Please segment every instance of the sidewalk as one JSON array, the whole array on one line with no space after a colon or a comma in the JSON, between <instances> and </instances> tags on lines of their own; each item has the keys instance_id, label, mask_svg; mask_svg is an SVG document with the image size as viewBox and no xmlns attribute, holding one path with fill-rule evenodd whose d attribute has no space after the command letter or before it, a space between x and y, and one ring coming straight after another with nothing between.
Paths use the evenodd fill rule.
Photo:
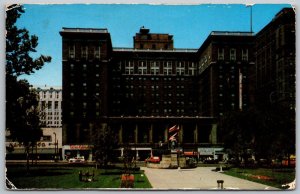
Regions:
<instances>
[{"instance_id":1,"label":"sidewalk","mask_svg":"<svg viewBox=\"0 0 300 194\"><path fill-rule=\"evenodd\" d=\"M218 188L217 180L224 180L224 189L241 190L279 190L279 189L265 185L230 176L219 172L212 171L213 167L199 167L192 169L155 169L151 168L141 167L141 170L144 170L147 177L151 184L154 189L176 189L211 190L219 189Z\"/></svg>"}]
</instances>

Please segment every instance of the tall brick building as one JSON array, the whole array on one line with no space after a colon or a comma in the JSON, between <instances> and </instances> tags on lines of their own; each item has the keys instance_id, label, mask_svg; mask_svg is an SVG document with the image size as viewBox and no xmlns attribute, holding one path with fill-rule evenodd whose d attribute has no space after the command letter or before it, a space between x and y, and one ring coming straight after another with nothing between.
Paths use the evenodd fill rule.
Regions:
<instances>
[{"instance_id":1,"label":"tall brick building","mask_svg":"<svg viewBox=\"0 0 300 194\"><path fill-rule=\"evenodd\" d=\"M150 33L150 30L144 27L133 37L133 48L122 48L112 47L110 35L107 29L78 28L65 28L60 32L63 43L63 144L92 144L91 139L99 128L110 128L116 132L120 143L134 143L138 150L149 150L158 145L167 145L169 138L168 129L176 124L180 128L178 139L180 145L188 149L204 147L218 146L217 129L217 119L226 112L232 110L245 110L256 101L260 100L255 94L265 89L259 83L261 64L261 49L268 47L269 41L262 42L262 37L269 37L265 33L274 31L279 35L274 36L275 39L280 38L282 33L286 34L279 45L274 42L277 54L269 57L278 59L278 57L283 58L276 63L276 76L285 75L279 72L281 60L290 61L291 67L289 73L293 74L295 47L287 47L294 39L289 37L293 34L293 26L291 20L287 19L276 19L276 23L267 25L266 29L283 23L283 28L268 30L263 30L256 35L250 32L212 32L199 49L174 49L173 35ZM284 9L275 18L286 18L282 15L289 14L294 11L290 9ZM283 44L283 40L287 40L289 44ZM281 87L277 87L271 91L277 90ZM286 20L291 23L285 25ZM268 63L270 67L275 63ZM283 82L277 82L279 86ZM266 96L270 96L269 92Z\"/></svg>"},{"instance_id":2,"label":"tall brick building","mask_svg":"<svg viewBox=\"0 0 300 194\"><path fill-rule=\"evenodd\" d=\"M277 103L281 103L283 102L288 103L291 109L295 110L296 96L296 69L295 52L296 48L295 21L295 11L291 8L285 8L278 13L271 22L267 25L256 35L255 54L255 65L253 81L255 84L255 90L256 102L262 104Z\"/></svg>"}]
</instances>

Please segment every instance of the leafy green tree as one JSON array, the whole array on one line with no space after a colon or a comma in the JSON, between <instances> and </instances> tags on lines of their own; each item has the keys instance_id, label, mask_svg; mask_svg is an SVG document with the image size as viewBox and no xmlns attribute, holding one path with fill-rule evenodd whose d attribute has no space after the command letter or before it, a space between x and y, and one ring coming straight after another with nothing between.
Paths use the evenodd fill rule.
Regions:
<instances>
[{"instance_id":1,"label":"leafy green tree","mask_svg":"<svg viewBox=\"0 0 300 194\"><path fill-rule=\"evenodd\" d=\"M10 133L11 138L23 144L25 147L27 159L27 169L29 172L29 156L30 146L35 146L36 142L40 139L42 132L40 127L39 114L37 107L38 105L38 96L36 91L32 89L28 81L18 79L20 75L29 75L33 73L44 65L44 63L51 61L51 57L42 55L34 60L31 56L32 53L37 52L36 48L38 45L38 37L34 35L30 36L28 31L24 28L20 29L15 25L17 20L25 10L22 5L13 4L8 6L6 12L6 128Z\"/></svg>"},{"instance_id":2,"label":"leafy green tree","mask_svg":"<svg viewBox=\"0 0 300 194\"><path fill-rule=\"evenodd\" d=\"M118 139L116 135L112 129L106 125L101 125L103 126L97 127L96 132L94 136L94 142L95 158L96 162L100 165L100 167L106 168L107 167L109 162L111 162L115 159L114 150L114 149L118 148Z\"/></svg>"},{"instance_id":3,"label":"leafy green tree","mask_svg":"<svg viewBox=\"0 0 300 194\"><path fill-rule=\"evenodd\" d=\"M21 14L25 12L23 6L14 4L7 7L6 14L6 33L7 31L6 38L6 76L14 76L16 77L25 74L29 75L42 68L45 62L50 62L52 57L42 55L34 59L30 56L31 53L36 52L36 48L38 45L38 37L34 35L29 35L29 31L24 28L20 29L16 26L16 22L18 18L20 18Z\"/></svg>"},{"instance_id":4,"label":"leafy green tree","mask_svg":"<svg viewBox=\"0 0 300 194\"><path fill-rule=\"evenodd\" d=\"M277 104L276 106L270 106L262 108L254 108L243 111L235 111L226 113L222 118L220 123L222 131L222 135L225 148L230 149L236 157L243 157L246 163L249 152L247 151L251 149L254 154L255 152L256 159L264 158L265 159L283 158L285 156L289 158L290 155L295 153L295 116L294 111L289 109L288 107Z\"/></svg>"}]
</instances>

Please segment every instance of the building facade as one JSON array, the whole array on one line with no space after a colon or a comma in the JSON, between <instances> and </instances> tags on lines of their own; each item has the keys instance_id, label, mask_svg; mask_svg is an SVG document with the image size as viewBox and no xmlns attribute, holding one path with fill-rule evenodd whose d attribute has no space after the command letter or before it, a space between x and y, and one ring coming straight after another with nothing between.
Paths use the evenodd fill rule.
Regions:
<instances>
[{"instance_id":1,"label":"building facade","mask_svg":"<svg viewBox=\"0 0 300 194\"><path fill-rule=\"evenodd\" d=\"M262 74L267 72L263 70L262 60L269 65L270 73L275 76L274 81L276 87L270 91L277 94L286 93L287 88L294 88L295 84L290 86L286 83L294 83L295 78L287 79L290 75L294 75L295 61L295 56L293 20L288 17L295 17L290 9L283 9L272 22L256 35L251 32L212 32L198 49L174 49L173 35L168 34L150 33L150 30L144 27L133 37L133 48L122 48L112 47L111 38L107 29L78 28L63 28L60 33L62 37L63 79L63 145L80 144L91 145L93 136L100 128L110 128L116 133L120 144L129 143L134 144L137 150L150 150L154 147L161 146L168 146L170 136L168 129L175 125L179 127L178 142L181 147L195 150L200 147L210 147L219 146L217 124L217 119L227 111L247 109L258 101L257 95L260 91L265 91L266 83L262 85L264 79L268 79ZM272 55L272 62L261 56L271 50L276 49ZM275 33L273 38L282 38L275 41L262 40L268 37L267 33ZM289 64L291 68L287 70L283 64ZM284 76L286 81L280 81L280 76ZM276 69L271 67L276 64ZM271 73L275 69L275 73Z\"/></svg>"},{"instance_id":2,"label":"building facade","mask_svg":"<svg viewBox=\"0 0 300 194\"><path fill-rule=\"evenodd\" d=\"M276 15L271 22L267 25L256 35L255 48L255 67L253 75L253 83L255 83L255 94L256 102L262 104L283 103L287 103L293 111L295 110L296 96L296 61L295 52L296 48L295 21L295 11L291 8L285 8Z\"/></svg>"},{"instance_id":3,"label":"building facade","mask_svg":"<svg viewBox=\"0 0 300 194\"><path fill-rule=\"evenodd\" d=\"M44 86L46 87L38 87L36 88L39 96L39 100L40 116L41 123L43 127L47 127L60 128L62 127L62 88L60 87L50 87Z\"/></svg>"},{"instance_id":4,"label":"building facade","mask_svg":"<svg viewBox=\"0 0 300 194\"><path fill-rule=\"evenodd\" d=\"M107 30L95 29L75 29L65 28L60 32L63 39L63 112L64 117L63 124L63 143L67 145L72 144L90 144L94 133L101 128L109 127L117 133L120 143L133 143L141 150L150 149L161 143L167 146L169 139L168 128L178 124L180 128L178 142L190 147L200 144L217 144L216 133L216 120L212 117L200 117L198 113L198 101L199 91L197 83L197 49L174 49L172 36L168 34L151 34L148 29L141 28L134 38L134 48L112 48L109 34ZM95 45L100 45L100 58L95 58ZM86 57L82 51L86 49L86 53L91 53Z\"/></svg>"},{"instance_id":5,"label":"building facade","mask_svg":"<svg viewBox=\"0 0 300 194\"><path fill-rule=\"evenodd\" d=\"M254 35L250 32L211 32L211 33L199 49L199 56L198 60L199 62L198 70L199 78L198 82L200 91L199 98L199 111L201 115L217 117L222 116L225 112L235 110L243 110L248 108L251 97L249 90L250 85L249 80L249 76L251 76L251 70L254 66L254 58L253 54L254 42Z\"/></svg>"}]
</instances>

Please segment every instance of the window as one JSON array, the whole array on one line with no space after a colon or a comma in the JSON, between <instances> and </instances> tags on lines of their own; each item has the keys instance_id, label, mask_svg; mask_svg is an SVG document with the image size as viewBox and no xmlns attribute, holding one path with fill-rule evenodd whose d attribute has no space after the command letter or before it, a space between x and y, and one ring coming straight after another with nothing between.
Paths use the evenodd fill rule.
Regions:
<instances>
[{"instance_id":1,"label":"window","mask_svg":"<svg viewBox=\"0 0 300 194\"><path fill-rule=\"evenodd\" d=\"M125 74L128 74L129 75L134 73L134 64L131 62L129 60L127 64L126 62L125 69Z\"/></svg>"},{"instance_id":2,"label":"window","mask_svg":"<svg viewBox=\"0 0 300 194\"><path fill-rule=\"evenodd\" d=\"M44 110L46 106L46 102L44 101L43 100L41 106L43 110Z\"/></svg>"},{"instance_id":3,"label":"window","mask_svg":"<svg viewBox=\"0 0 300 194\"><path fill-rule=\"evenodd\" d=\"M196 69L195 66L194 62L190 63L189 66L188 71L189 75L194 75Z\"/></svg>"},{"instance_id":4,"label":"window","mask_svg":"<svg viewBox=\"0 0 300 194\"><path fill-rule=\"evenodd\" d=\"M83 108L86 109L87 107L87 102L83 102Z\"/></svg>"},{"instance_id":5,"label":"window","mask_svg":"<svg viewBox=\"0 0 300 194\"><path fill-rule=\"evenodd\" d=\"M86 59L87 59L88 55L88 47L85 45L86 46L82 46L81 49L81 58Z\"/></svg>"},{"instance_id":6,"label":"window","mask_svg":"<svg viewBox=\"0 0 300 194\"><path fill-rule=\"evenodd\" d=\"M155 75L159 74L159 65L155 62L151 62L150 65L151 74Z\"/></svg>"},{"instance_id":7,"label":"window","mask_svg":"<svg viewBox=\"0 0 300 194\"><path fill-rule=\"evenodd\" d=\"M96 46L94 52L94 56L96 59L100 59L100 46Z\"/></svg>"},{"instance_id":8,"label":"window","mask_svg":"<svg viewBox=\"0 0 300 194\"><path fill-rule=\"evenodd\" d=\"M172 64L169 60L165 65L164 63L164 68L163 68L165 76L166 75L171 75L172 73Z\"/></svg>"},{"instance_id":9,"label":"window","mask_svg":"<svg viewBox=\"0 0 300 194\"><path fill-rule=\"evenodd\" d=\"M218 48L218 60L224 60L224 48Z\"/></svg>"},{"instance_id":10,"label":"window","mask_svg":"<svg viewBox=\"0 0 300 194\"><path fill-rule=\"evenodd\" d=\"M184 75L185 71L185 66L182 62L178 62L176 66L176 74L179 75Z\"/></svg>"},{"instance_id":11,"label":"window","mask_svg":"<svg viewBox=\"0 0 300 194\"><path fill-rule=\"evenodd\" d=\"M87 70L87 65L85 64L83 64L83 70Z\"/></svg>"},{"instance_id":12,"label":"window","mask_svg":"<svg viewBox=\"0 0 300 194\"><path fill-rule=\"evenodd\" d=\"M75 44L73 43L72 42L69 46L69 58L74 59L75 57Z\"/></svg>"},{"instance_id":13,"label":"window","mask_svg":"<svg viewBox=\"0 0 300 194\"><path fill-rule=\"evenodd\" d=\"M52 109L52 102L48 102L48 109Z\"/></svg>"},{"instance_id":14,"label":"window","mask_svg":"<svg viewBox=\"0 0 300 194\"><path fill-rule=\"evenodd\" d=\"M234 48L230 49L230 60L235 61L236 59L236 49L232 49Z\"/></svg>"},{"instance_id":15,"label":"window","mask_svg":"<svg viewBox=\"0 0 300 194\"><path fill-rule=\"evenodd\" d=\"M58 109L58 101L55 101L55 109Z\"/></svg>"},{"instance_id":16,"label":"window","mask_svg":"<svg viewBox=\"0 0 300 194\"><path fill-rule=\"evenodd\" d=\"M139 64L138 69L138 73L142 75L147 74L147 66L144 61L141 61Z\"/></svg>"},{"instance_id":17,"label":"window","mask_svg":"<svg viewBox=\"0 0 300 194\"><path fill-rule=\"evenodd\" d=\"M248 49L242 49L242 61L248 61Z\"/></svg>"}]
</instances>

